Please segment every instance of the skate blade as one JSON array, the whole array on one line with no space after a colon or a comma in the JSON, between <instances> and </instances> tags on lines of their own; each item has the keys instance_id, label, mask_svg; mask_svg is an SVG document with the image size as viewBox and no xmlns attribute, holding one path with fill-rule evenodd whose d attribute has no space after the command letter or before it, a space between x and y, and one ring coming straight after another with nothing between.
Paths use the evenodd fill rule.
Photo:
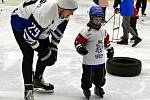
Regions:
<instances>
[{"instance_id":1,"label":"skate blade","mask_svg":"<svg viewBox=\"0 0 150 100\"><path fill-rule=\"evenodd\" d=\"M34 88L34 92L37 93L42 93L44 94L51 93L49 94L54 93L54 90L47 90L40 88Z\"/></svg>"}]
</instances>

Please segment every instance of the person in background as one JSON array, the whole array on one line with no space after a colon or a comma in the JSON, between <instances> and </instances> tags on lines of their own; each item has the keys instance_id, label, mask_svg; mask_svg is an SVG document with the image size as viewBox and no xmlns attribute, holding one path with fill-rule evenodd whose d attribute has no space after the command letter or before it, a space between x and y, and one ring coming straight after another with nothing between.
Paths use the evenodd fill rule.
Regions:
<instances>
[{"instance_id":1,"label":"person in background","mask_svg":"<svg viewBox=\"0 0 150 100\"><path fill-rule=\"evenodd\" d=\"M113 8L114 6L115 12L115 13L119 13L118 12L117 8L119 3L120 7L120 13L123 18L122 21L123 33L122 40L117 42L117 44L126 45L128 45L128 40L129 36L128 32L130 32L132 36L133 36L135 41L134 42L132 45L132 47L135 47L138 43L142 41L142 39L138 36L134 30L130 25L130 17L133 15L134 11L134 7L133 0L122 0L124 1L120 0L115 0L114 3Z\"/></svg>"},{"instance_id":2,"label":"person in background","mask_svg":"<svg viewBox=\"0 0 150 100\"><path fill-rule=\"evenodd\" d=\"M44 89L46 91L53 91L54 87L54 85L50 83L46 83L43 78L43 74L46 67L47 66L52 66L57 60L57 53L58 49L57 46L59 43L62 37L67 25L69 17L71 16L78 7L77 2L74 0L57 0L53 1L49 0L27 0L21 4L12 12L11 19L11 24L14 35L17 42L23 55L22 67L22 71L24 82L24 99L27 100L34 100L33 91L33 89L38 88ZM32 63L33 64L34 51L37 51L38 55L38 58L34 75L34 77L32 73L33 71ZM49 35L51 36L49 39Z\"/></svg>"},{"instance_id":3,"label":"person in background","mask_svg":"<svg viewBox=\"0 0 150 100\"><path fill-rule=\"evenodd\" d=\"M94 92L96 95L102 98L103 98L104 93L105 93L102 87L105 85L105 80L106 82L105 76L106 72L105 67L105 54L104 52L106 49L107 53L107 58L111 59L112 58L113 58L114 53L114 49L111 45L109 39L109 35L104 27L103 25L102 27L102 20L104 16L104 15L103 11L101 7L97 5L95 5L90 8L89 15L90 19L86 26L85 26L77 36L74 43L75 47L77 52L83 56L82 68L83 70L81 81L81 87L83 90L83 94L89 99L91 95L91 93L90 88L92 87L92 83L95 85Z\"/></svg>"},{"instance_id":4,"label":"person in background","mask_svg":"<svg viewBox=\"0 0 150 100\"><path fill-rule=\"evenodd\" d=\"M134 30L137 35L138 35L137 28L136 29L137 20L139 17L138 13L136 8L134 6L134 13L130 18L130 25ZM133 37L129 40L135 40L135 38ZM123 39L123 36L120 38Z\"/></svg>"},{"instance_id":5,"label":"person in background","mask_svg":"<svg viewBox=\"0 0 150 100\"><path fill-rule=\"evenodd\" d=\"M146 10L146 7L147 7L147 0L137 0L136 5L135 4L137 11L139 12L139 8L141 7L141 14L142 14L142 16L146 16L145 10ZM141 6L142 6L142 7Z\"/></svg>"},{"instance_id":6,"label":"person in background","mask_svg":"<svg viewBox=\"0 0 150 100\"><path fill-rule=\"evenodd\" d=\"M98 5L103 9L104 15L103 21L106 22L106 18L105 20L106 16L106 9L109 4L108 0L93 0L94 3Z\"/></svg>"},{"instance_id":7,"label":"person in background","mask_svg":"<svg viewBox=\"0 0 150 100\"><path fill-rule=\"evenodd\" d=\"M137 20L139 17L138 13L136 8L134 6L134 13L130 18L130 25L134 30L137 35L138 35L138 32L136 26L137 24ZM137 38L133 37L129 40L135 40Z\"/></svg>"}]
</instances>

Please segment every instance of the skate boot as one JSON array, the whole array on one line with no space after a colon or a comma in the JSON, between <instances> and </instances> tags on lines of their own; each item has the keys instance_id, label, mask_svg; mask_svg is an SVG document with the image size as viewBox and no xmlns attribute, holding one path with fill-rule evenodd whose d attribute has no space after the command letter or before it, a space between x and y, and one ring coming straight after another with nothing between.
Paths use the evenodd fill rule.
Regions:
<instances>
[{"instance_id":1,"label":"skate boot","mask_svg":"<svg viewBox=\"0 0 150 100\"><path fill-rule=\"evenodd\" d=\"M95 87L94 89L94 93L98 96L102 98L103 98L103 96L105 93L103 89L104 88L99 87Z\"/></svg>"},{"instance_id":2,"label":"skate boot","mask_svg":"<svg viewBox=\"0 0 150 100\"><path fill-rule=\"evenodd\" d=\"M130 37L130 40L135 40L135 39L134 35L131 39Z\"/></svg>"},{"instance_id":3,"label":"skate boot","mask_svg":"<svg viewBox=\"0 0 150 100\"><path fill-rule=\"evenodd\" d=\"M35 79L34 77L33 82L34 90L39 92L43 92L52 93L54 92L54 85L53 85L50 83L46 83L43 78L41 78Z\"/></svg>"},{"instance_id":4,"label":"skate boot","mask_svg":"<svg viewBox=\"0 0 150 100\"><path fill-rule=\"evenodd\" d=\"M142 39L138 37L135 37L135 40L133 45L131 46L134 47L138 44L138 43L142 41Z\"/></svg>"},{"instance_id":5,"label":"skate boot","mask_svg":"<svg viewBox=\"0 0 150 100\"><path fill-rule=\"evenodd\" d=\"M147 14L146 13L142 13L142 16L146 16Z\"/></svg>"},{"instance_id":6,"label":"skate boot","mask_svg":"<svg viewBox=\"0 0 150 100\"><path fill-rule=\"evenodd\" d=\"M34 100L33 93L33 85L25 85L24 98L26 100Z\"/></svg>"},{"instance_id":7,"label":"skate boot","mask_svg":"<svg viewBox=\"0 0 150 100\"><path fill-rule=\"evenodd\" d=\"M120 37L120 39L124 39L124 35Z\"/></svg>"},{"instance_id":8,"label":"skate boot","mask_svg":"<svg viewBox=\"0 0 150 100\"><path fill-rule=\"evenodd\" d=\"M128 45L128 39L124 38L122 40L117 42L117 44Z\"/></svg>"},{"instance_id":9,"label":"skate boot","mask_svg":"<svg viewBox=\"0 0 150 100\"><path fill-rule=\"evenodd\" d=\"M83 90L83 93L88 100L89 100L89 99L91 95L91 92L88 88L87 90Z\"/></svg>"}]
</instances>

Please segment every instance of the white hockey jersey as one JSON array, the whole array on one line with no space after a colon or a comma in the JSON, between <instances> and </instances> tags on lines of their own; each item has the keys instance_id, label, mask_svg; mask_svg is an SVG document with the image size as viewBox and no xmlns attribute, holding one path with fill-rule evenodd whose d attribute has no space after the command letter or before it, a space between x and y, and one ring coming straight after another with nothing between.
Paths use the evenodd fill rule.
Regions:
<instances>
[{"instance_id":1,"label":"white hockey jersey","mask_svg":"<svg viewBox=\"0 0 150 100\"><path fill-rule=\"evenodd\" d=\"M53 1L49 0L43 0L43 3L41 3L42 0L29 0L25 1L22 5L21 3L18 7L18 10L15 11L15 15L16 14L20 17L22 18L29 19L29 18L31 15L32 13L33 15L33 16L39 25L43 28L51 27L50 28L51 30L55 30L58 25L63 21L65 20L61 18L58 13L58 9L57 2L54 0L55 1L51 0ZM35 4L32 3L36 2L35 3Z\"/></svg>"},{"instance_id":2,"label":"white hockey jersey","mask_svg":"<svg viewBox=\"0 0 150 100\"><path fill-rule=\"evenodd\" d=\"M38 44L38 39L44 39L48 37L51 34L53 38L50 40L54 43L53 44L57 45L60 40L61 39L63 34L62 31L63 31L66 29L64 29L61 31L60 29L57 29L58 25L59 25L64 21L69 19L62 18L59 14L58 12L58 8L57 1L55 0L28 0L18 6L16 10L15 9L11 16L15 15L19 16L19 17L24 19L29 20L31 19L30 17L32 16L32 23L27 26L26 24L24 31L24 37L26 41L27 42L34 48L38 47L39 43ZM67 27L63 27L65 28ZM42 28L42 32L41 30Z\"/></svg>"},{"instance_id":3,"label":"white hockey jersey","mask_svg":"<svg viewBox=\"0 0 150 100\"><path fill-rule=\"evenodd\" d=\"M88 26L87 26L83 28L80 33L81 37L83 36L83 38L80 38L80 37L75 40L79 42L75 42L77 43L81 43L82 44L83 42L83 46L84 44L88 52L88 54L84 55L83 56L83 64L88 65L97 65L105 63L105 53L104 51L105 49L110 47L110 43L108 39L106 38L110 36L108 35L106 29L105 31L104 27L102 27L98 30L93 29L92 27L90 30ZM85 41L87 42L84 42Z\"/></svg>"}]
</instances>

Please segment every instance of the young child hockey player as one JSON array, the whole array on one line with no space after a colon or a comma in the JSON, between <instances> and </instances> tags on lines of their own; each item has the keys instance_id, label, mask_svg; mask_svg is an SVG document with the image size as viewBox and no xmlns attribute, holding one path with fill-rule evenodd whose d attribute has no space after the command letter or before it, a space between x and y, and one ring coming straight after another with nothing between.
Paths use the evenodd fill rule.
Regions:
<instances>
[{"instance_id":1,"label":"young child hockey player","mask_svg":"<svg viewBox=\"0 0 150 100\"><path fill-rule=\"evenodd\" d=\"M94 92L96 95L102 98L103 98L104 93L105 93L102 87L104 86L106 80L105 77L106 72L105 69L105 55L104 51L106 48L107 52L107 58L111 59L112 58L114 54L114 50L109 41L109 35L104 27L101 25L104 14L102 8L99 7L101 6L95 5L91 7L89 13L90 20L87 25L83 28L76 38L74 42L75 46L76 49L79 54L83 55L83 61L82 66L83 70L81 82L81 88L83 89L83 93L86 97L88 99L90 98L91 94L90 88L92 87L92 83L95 85Z\"/></svg>"}]
</instances>

